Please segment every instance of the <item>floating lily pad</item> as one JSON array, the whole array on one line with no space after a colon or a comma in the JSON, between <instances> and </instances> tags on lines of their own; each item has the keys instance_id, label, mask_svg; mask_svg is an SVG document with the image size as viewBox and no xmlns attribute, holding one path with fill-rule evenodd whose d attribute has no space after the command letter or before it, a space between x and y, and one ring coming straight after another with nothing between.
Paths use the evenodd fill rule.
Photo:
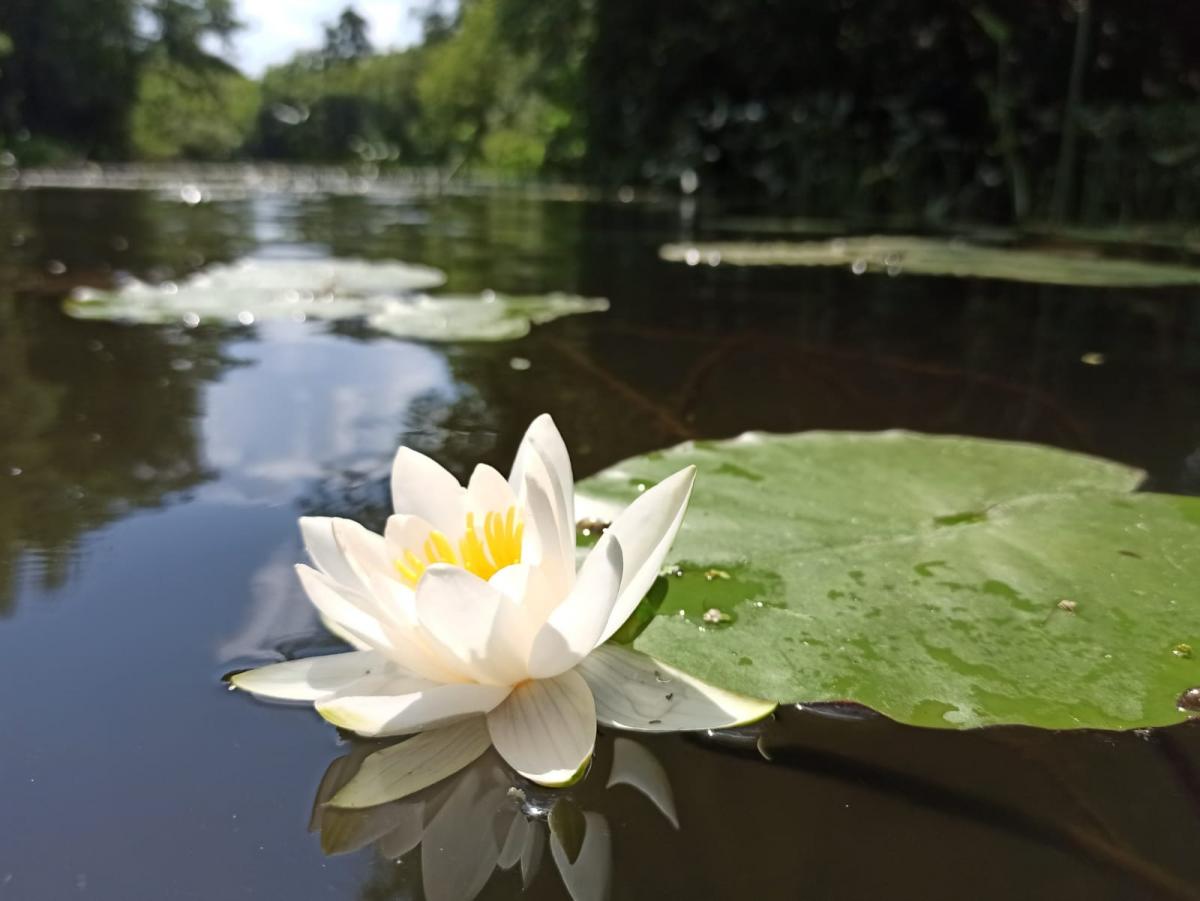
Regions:
<instances>
[{"instance_id":1,"label":"floating lily pad","mask_svg":"<svg viewBox=\"0 0 1200 901\"><path fill-rule=\"evenodd\" d=\"M1054 728L1137 728L1182 722L1181 699L1200 679L1200 619L1200 498L1132 493L1143 474L1107 461L1032 445L893 432L880 434L812 433L779 437L754 433L726 442L697 442L626 461L580 483L577 511L584 518L605 520L646 486L689 463L700 469L690 510L671 554L679 567L645 603L656 609L633 646L718 687L783 702L857 701L906 724L958 728L1008 723Z\"/></svg>"},{"instance_id":2,"label":"floating lily pad","mask_svg":"<svg viewBox=\"0 0 1200 901\"><path fill-rule=\"evenodd\" d=\"M671 244L661 247L660 256L666 261L693 264L756 266L843 266L859 273L871 272L981 278L1073 286L1126 287L1200 284L1200 267L1102 256L1087 253L984 246L956 240L899 236L870 236L806 242Z\"/></svg>"},{"instance_id":3,"label":"floating lily pad","mask_svg":"<svg viewBox=\"0 0 1200 901\"><path fill-rule=\"evenodd\" d=\"M477 296L420 296L409 299L389 301L368 319L369 326L394 336L426 340L495 341L521 338L528 334L532 327L569 315L607 311L608 300L559 294L511 297L486 292Z\"/></svg>"}]
</instances>

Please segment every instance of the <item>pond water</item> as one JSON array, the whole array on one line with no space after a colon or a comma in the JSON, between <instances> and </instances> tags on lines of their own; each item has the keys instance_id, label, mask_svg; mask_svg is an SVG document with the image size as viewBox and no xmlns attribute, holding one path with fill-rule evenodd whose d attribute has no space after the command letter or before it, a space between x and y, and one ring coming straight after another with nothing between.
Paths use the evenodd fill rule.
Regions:
<instances>
[{"instance_id":1,"label":"pond water","mask_svg":"<svg viewBox=\"0 0 1200 901\"><path fill-rule=\"evenodd\" d=\"M263 704L227 690L222 676L254 664L336 648L306 604L291 567L303 558L297 515L345 514L377 528L386 516L386 474L397 443L432 454L461 476L480 460L506 469L527 422L548 410L564 432L580 477L628 456L688 439L766 430L903 428L1027 440L1100 454L1143 467L1160 490L1200 493L1200 312L1195 288L1094 289L829 269L755 269L662 262L664 243L746 236L673 204L579 202L503 195L443 198L254 194L191 204L156 191L47 190L0 192L0 791L0 898L203 899L568 898L729 898L1200 898L1200 728L1195 723L1144 734L1052 733L1010 728L961 733L914 729L845 708L785 709L760 729L725 736L601 737L591 776L569 792L506 792L515 783L488 758L425 803L433 815L416 851L412 805L309 821L315 804L366 744L340 736L311 711ZM68 318L60 301L75 286L110 287L117 272L157 282L252 254L275 259L345 257L414 262L444 269L453 294L562 292L610 299L610 310L548 322L517 341L421 343L378 334L356 320L209 325L130 325ZM584 841L574 861L546 839L549 808Z\"/></svg>"}]
</instances>

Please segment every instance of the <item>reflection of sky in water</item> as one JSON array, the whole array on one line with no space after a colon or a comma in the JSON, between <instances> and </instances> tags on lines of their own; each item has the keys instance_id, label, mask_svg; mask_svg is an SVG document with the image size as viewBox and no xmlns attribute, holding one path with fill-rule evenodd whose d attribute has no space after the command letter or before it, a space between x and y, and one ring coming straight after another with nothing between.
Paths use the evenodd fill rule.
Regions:
<instances>
[{"instance_id":1,"label":"reflection of sky in water","mask_svg":"<svg viewBox=\"0 0 1200 901\"><path fill-rule=\"evenodd\" d=\"M313 483L348 470L384 475L414 401L433 395L448 404L456 392L445 356L425 346L391 341L370 343L324 333L309 323L266 323L259 325L259 340L233 345L229 351L251 365L233 368L222 380L207 387L201 433L202 454L208 465L219 471L218 479L198 489L199 500L224 504L289 505ZM319 634L313 609L305 600L292 567L304 559L297 534L289 537L256 569L248 587L252 600L238 629L221 640L216 649L217 661L273 659L282 641Z\"/></svg>"},{"instance_id":2,"label":"reflection of sky in water","mask_svg":"<svg viewBox=\"0 0 1200 901\"><path fill-rule=\"evenodd\" d=\"M230 371L225 378L207 389L202 444L207 463L220 471L220 479L200 490L204 499L262 504L294 499L305 482L339 470L377 467L394 452L407 410L416 399L434 394L449 402L453 396L452 374L443 355L425 346L393 342L363 343L336 336L317 334L310 324L273 323L260 326L266 344L247 342L230 349L252 365Z\"/></svg>"}]
</instances>

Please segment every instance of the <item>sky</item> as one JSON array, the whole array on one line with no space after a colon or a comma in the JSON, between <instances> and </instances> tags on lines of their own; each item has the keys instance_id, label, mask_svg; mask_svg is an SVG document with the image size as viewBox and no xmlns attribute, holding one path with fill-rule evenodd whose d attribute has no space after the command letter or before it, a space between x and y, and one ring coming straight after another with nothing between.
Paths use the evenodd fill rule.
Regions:
<instances>
[{"instance_id":1,"label":"sky","mask_svg":"<svg viewBox=\"0 0 1200 901\"><path fill-rule=\"evenodd\" d=\"M246 26L234 40L232 54L224 54L247 75L260 76L268 66L285 61L298 49L316 49L323 41L323 24L333 21L350 0L236 0L237 13ZM353 0L354 7L370 23L370 37L377 49L405 46L416 42L420 36L420 26L413 13L420 0Z\"/></svg>"}]
</instances>

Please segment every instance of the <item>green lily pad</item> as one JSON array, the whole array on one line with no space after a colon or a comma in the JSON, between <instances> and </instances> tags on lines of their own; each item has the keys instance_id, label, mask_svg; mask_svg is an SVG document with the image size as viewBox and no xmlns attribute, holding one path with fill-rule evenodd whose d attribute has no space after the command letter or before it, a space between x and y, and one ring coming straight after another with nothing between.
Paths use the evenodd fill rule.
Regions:
<instances>
[{"instance_id":1,"label":"green lily pad","mask_svg":"<svg viewBox=\"0 0 1200 901\"><path fill-rule=\"evenodd\" d=\"M151 284L130 278L116 290L79 289L63 303L65 312L76 318L154 324L182 323L194 327L202 322L246 325L265 320L331 320L366 318L372 328L396 337L435 341L495 341L522 338L535 325L568 315L608 310L607 300L555 294L540 296L504 297L488 291L476 296L431 296L417 292L442 284L446 277L437 269L403 263L341 259L323 260L288 260L250 259L227 265L216 265L180 281Z\"/></svg>"},{"instance_id":2,"label":"green lily pad","mask_svg":"<svg viewBox=\"0 0 1200 901\"><path fill-rule=\"evenodd\" d=\"M1034 445L891 432L879 434L813 433L786 436L751 433L727 442L695 442L623 462L579 484L577 510L581 518L607 521L643 487L690 463L699 470L691 507L671 554L676 566L638 611L648 622L633 647L725 689L784 702L856 701L908 724L955 728L1007 723L1053 728L1129 729L1181 722L1181 696L1200 683L1200 641L1200 499L1133 492L1143 473L1111 462Z\"/></svg>"},{"instance_id":3,"label":"green lily pad","mask_svg":"<svg viewBox=\"0 0 1200 901\"><path fill-rule=\"evenodd\" d=\"M857 273L909 274L980 278L1072 286L1127 287L1200 284L1200 267L1102 256L1090 253L983 246L956 240L903 236L868 236L806 242L669 244L660 249L660 256L667 261L700 265L779 266L843 266Z\"/></svg>"}]
</instances>

